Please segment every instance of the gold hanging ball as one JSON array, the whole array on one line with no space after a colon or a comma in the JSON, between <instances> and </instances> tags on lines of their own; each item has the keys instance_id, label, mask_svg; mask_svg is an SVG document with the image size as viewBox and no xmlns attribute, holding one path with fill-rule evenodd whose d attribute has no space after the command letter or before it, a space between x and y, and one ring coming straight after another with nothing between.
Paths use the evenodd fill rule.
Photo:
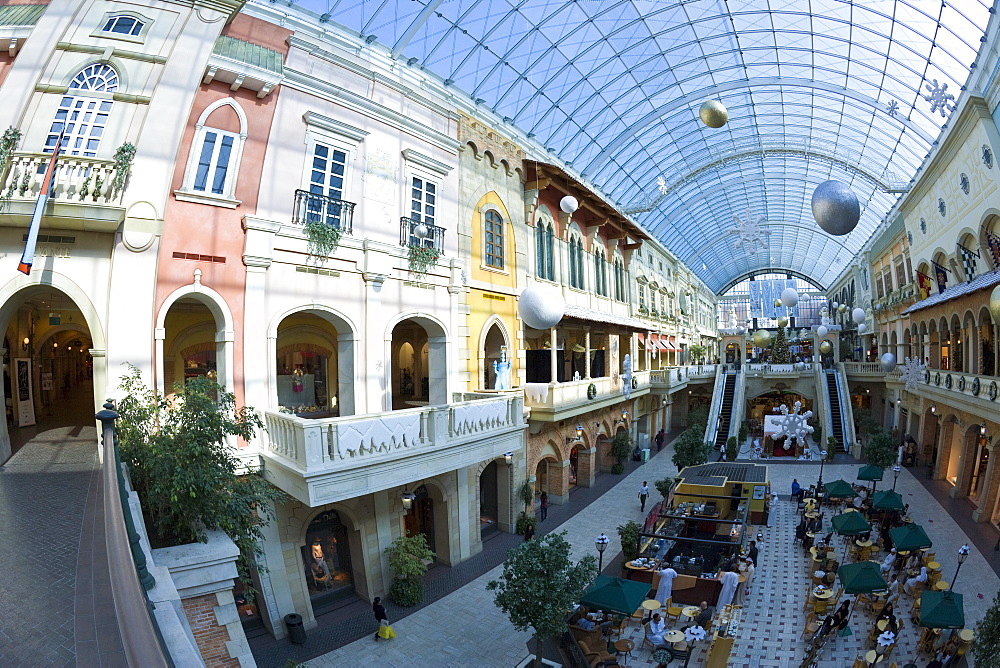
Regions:
<instances>
[{"instance_id":1,"label":"gold hanging ball","mask_svg":"<svg viewBox=\"0 0 1000 668\"><path fill-rule=\"evenodd\" d=\"M779 299L775 299L773 303L775 307L781 307L782 305L782 301Z\"/></svg>"},{"instance_id":2,"label":"gold hanging ball","mask_svg":"<svg viewBox=\"0 0 1000 668\"><path fill-rule=\"evenodd\" d=\"M765 330L757 330L753 335L753 340L756 346L763 348L769 344L771 339L771 335L769 331Z\"/></svg>"},{"instance_id":3,"label":"gold hanging ball","mask_svg":"<svg viewBox=\"0 0 1000 668\"><path fill-rule=\"evenodd\" d=\"M789 321L788 317L784 316L780 316L777 320L778 326L783 328L788 326Z\"/></svg>"},{"instance_id":4,"label":"gold hanging ball","mask_svg":"<svg viewBox=\"0 0 1000 668\"><path fill-rule=\"evenodd\" d=\"M822 354L830 354L833 350L833 345L829 340L825 340L820 343L819 349Z\"/></svg>"},{"instance_id":5,"label":"gold hanging ball","mask_svg":"<svg viewBox=\"0 0 1000 668\"><path fill-rule=\"evenodd\" d=\"M700 108L699 113L700 118L705 125L712 128L721 128L728 122L728 112L725 106L719 100L710 100L703 103Z\"/></svg>"},{"instance_id":6,"label":"gold hanging ball","mask_svg":"<svg viewBox=\"0 0 1000 668\"><path fill-rule=\"evenodd\" d=\"M847 306L844 304L840 304L837 308L838 312L841 313L845 313L847 310Z\"/></svg>"}]
</instances>

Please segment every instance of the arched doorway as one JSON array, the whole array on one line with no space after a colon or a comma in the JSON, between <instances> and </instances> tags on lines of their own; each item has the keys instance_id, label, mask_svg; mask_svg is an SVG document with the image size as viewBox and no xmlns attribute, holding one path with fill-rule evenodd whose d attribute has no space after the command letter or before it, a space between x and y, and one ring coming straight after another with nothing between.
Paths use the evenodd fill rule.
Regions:
<instances>
[{"instance_id":1,"label":"arched doorway","mask_svg":"<svg viewBox=\"0 0 1000 668\"><path fill-rule=\"evenodd\" d=\"M578 485L578 473L579 457L578 446L574 445L571 450L569 460L570 464L569 479L569 484L570 490Z\"/></svg>"},{"instance_id":2,"label":"arched doorway","mask_svg":"<svg viewBox=\"0 0 1000 668\"><path fill-rule=\"evenodd\" d=\"M86 312L64 292L48 285L33 285L18 292L7 301L0 310L0 321L4 326L5 349L3 359L3 399L7 409L0 441L0 463L4 462L34 437L52 429L70 427L93 427L95 410L93 340L88 322L92 314L88 302Z\"/></svg>"},{"instance_id":3,"label":"arched doorway","mask_svg":"<svg viewBox=\"0 0 1000 668\"><path fill-rule=\"evenodd\" d=\"M510 369L512 362L506 338L502 329L498 323L494 323L489 329L483 342L482 359L482 389L509 389L513 386Z\"/></svg>"},{"instance_id":4,"label":"arched doorway","mask_svg":"<svg viewBox=\"0 0 1000 668\"><path fill-rule=\"evenodd\" d=\"M415 497L412 507L404 517L404 528L407 535L423 534L430 549L439 555L435 541L436 536L435 527L435 513L434 502L429 493L426 485L421 485L414 490Z\"/></svg>"},{"instance_id":5,"label":"arched doorway","mask_svg":"<svg viewBox=\"0 0 1000 668\"><path fill-rule=\"evenodd\" d=\"M400 410L429 405L441 405L448 402L446 345L445 333L438 323L426 317L404 319L393 327L390 340L390 393L389 410Z\"/></svg>"},{"instance_id":6,"label":"arched doorway","mask_svg":"<svg viewBox=\"0 0 1000 668\"><path fill-rule=\"evenodd\" d=\"M169 306L165 319L164 332L163 389L166 394L172 394L176 386L198 376L207 376L214 379L222 385L226 385L225 380L218 375L222 355L216 334L222 327L210 309L201 301L194 298L186 297L177 300Z\"/></svg>"},{"instance_id":7,"label":"arched doorway","mask_svg":"<svg viewBox=\"0 0 1000 668\"><path fill-rule=\"evenodd\" d=\"M493 460L485 467L479 477L479 513L481 534L482 538L499 530L500 511L499 496L499 469L497 461Z\"/></svg>"},{"instance_id":8,"label":"arched doorway","mask_svg":"<svg viewBox=\"0 0 1000 668\"><path fill-rule=\"evenodd\" d=\"M739 364L741 360L740 357L740 347L736 342L731 342L726 345L725 351L726 361L727 364Z\"/></svg>"},{"instance_id":9,"label":"arched doorway","mask_svg":"<svg viewBox=\"0 0 1000 668\"><path fill-rule=\"evenodd\" d=\"M338 346L339 332L333 324L315 314L307 312L299 312L287 316L278 324L276 347L275 372L278 409L307 418L336 417L340 415L341 406L339 393L340 381Z\"/></svg>"},{"instance_id":10,"label":"arched doorway","mask_svg":"<svg viewBox=\"0 0 1000 668\"><path fill-rule=\"evenodd\" d=\"M302 555L308 594L315 614L316 607L354 595L354 582L348 529L336 510L327 510L317 515L310 524L305 534L305 544L300 547Z\"/></svg>"}]
</instances>

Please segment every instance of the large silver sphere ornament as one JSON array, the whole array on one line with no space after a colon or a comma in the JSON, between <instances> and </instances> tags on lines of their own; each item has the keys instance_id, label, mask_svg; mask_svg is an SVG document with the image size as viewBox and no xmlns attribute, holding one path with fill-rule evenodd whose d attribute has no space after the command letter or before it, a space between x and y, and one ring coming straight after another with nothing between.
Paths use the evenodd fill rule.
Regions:
<instances>
[{"instance_id":1,"label":"large silver sphere ornament","mask_svg":"<svg viewBox=\"0 0 1000 668\"><path fill-rule=\"evenodd\" d=\"M559 205L561 210L566 213L571 214L575 212L579 207L578 200L574 196L568 195L562 198Z\"/></svg>"},{"instance_id":2,"label":"large silver sphere ornament","mask_svg":"<svg viewBox=\"0 0 1000 668\"><path fill-rule=\"evenodd\" d=\"M846 312L847 310L847 305L845 304L839 304L837 308L838 312L842 314Z\"/></svg>"},{"instance_id":3,"label":"large silver sphere ornament","mask_svg":"<svg viewBox=\"0 0 1000 668\"><path fill-rule=\"evenodd\" d=\"M792 288L787 288L782 291L780 299L783 304L789 307L793 307L796 306L799 300L799 296L796 290Z\"/></svg>"},{"instance_id":4,"label":"large silver sphere ornament","mask_svg":"<svg viewBox=\"0 0 1000 668\"><path fill-rule=\"evenodd\" d=\"M427 237L429 233L429 229L426 224L420 223L414 227L413 232L414 236L419 239L423 240Z\"/></svg>"},{"instance_id":5,"label":"large silver sphere ornament","mask_svg":"<svg viewBox=\"0 0 1000 668\"><path fill-rule=\"evenodd\" d=\"M523 290L518 299L518 313L523 322L532 329L548 329L554 326L562 319L565 309L565 302L559 289L536 283Z\"/></svg>"},{"instance_id":6,"label":"large silver sphere ornament","mask_svg":"<svg viewBox=\"0 0 1000 668\"><path fill-rule=\"evenodd\" d=\"M820 227L829 234L839 236L847 234L854 230L860 219L860 207L857 197L847 184L834 180L829 180L820 184L814 191L811 202L813 215Z\"/></svg>"},{"instance_id":7,"label":"large silver sphere ornament","mask_svg":"<svg viewBox=\"0 0 1000 668\"><path fill-rule=\"evenodd\" d=\"M699 113L700 118L705 125L712 128L721 128L728 122L728 111L724 105L718 100L710 100L703 103L700 108Z\"/></svg>"},{"instance_id":8,"label":"large silver sphere ornament","mask_svg":"<svg viewBox=\"0 0 1000 668\"><path fill-rule=\"evenodd\" d=\"M823 325L819 325L816 331L817 336L821 338L827 336L828 332L828 328Z\"/></svg>"},{"instance_id":9,"label":"large silver sphere ornament","mask_svg":"<svg viewBox=\"0 0 1000 668\"><path fill-rule=\"evenodd\" d=\"M819 349L822 354L830 354L833 350L833 344L829 340L825 340L820 343Z\"/></svg>"},{"instance_id":10,"label":"large silver sphere ornament","mask_svg":"<svg viewBox=\"0 0 1000 668\"><path fill-rule=\"evenodd\" d=\"M996 324L1000 325L1000 285L994 288L991 294L989 302L989 309Z\"/></svg>"},{"instance_id":11,"label":"large silver sphere ornament","mask_svg":"<svg viewBox=\"0 0 1000 668\"><path fill-rule=\"evenodd\" d=\"M771 338L770 332L766 330L757 330L753 335L753 342L758 347L763 348L769 345Z\"/></svg>"},{"instance_id":12,"label":"large silver sphere ornament","mask_svg":"<svg viewBox=\"0 0 1000 668\"><path fill-rule=\"evenodd\" d=\"M787 326L789 322L789 318L785 316L780 316L777 320L777 322L778 326L783 328Z\"/></svg>"},{"instance_id":13,"label":"large silver sphere ornament","mask_svg":"<svg viewBox=\"0 0 1000 668\"><path fill-rule=\"evenodd\" d=\"M855 324L860 324L865 322L866 316L864 309L860 308L855 308L852 312L852 318Z\"/></svg>"},{"instance_id":14,"label":"large silver sphere ornament","mask_svg":"<svg viewBox=\"0 0 1000 668\"><path fill-rule=\"evenodd\" d=\"M894 370L896 366L896 358L894 354L889 351L880 357L880 366L883 372L888 373Z\"/></svg>"},{"instance_id":15,"label":"large silver sphere ornament","mask_svg":"<svg viewBox=\"0 0 1000 668\"><path fill-rule=\"evenodd\" d=\"M864 323L859 323L857 327L857 331L862 334L866 332L867 330L867 325Z\"/></svg>"}]
</instances>

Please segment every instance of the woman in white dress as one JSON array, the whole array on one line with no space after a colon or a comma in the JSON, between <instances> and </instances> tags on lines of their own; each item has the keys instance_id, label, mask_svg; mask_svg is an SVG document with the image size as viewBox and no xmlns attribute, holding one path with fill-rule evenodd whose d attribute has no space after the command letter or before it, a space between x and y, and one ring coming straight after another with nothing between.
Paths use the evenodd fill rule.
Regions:
<instances>
[{"instance_id":1,"label":"woman in white dress","mask_svg":"<svg viewBox=\"0 0 1000 668\"><path fill-rule=\"evenodd\" d=\"M720 571L719 578L722 584L722 587L719 595L717 607L720 611L725 606L732 603L739 581L739 576L736 572L730 571Z\"/></svg>"},{"instance_id":2,"label":"woman in white dress","mask_svg":"<svg viewBox=\"0 0 1000 668\"><path fill-rule=\"evenodd\" d=\"M889 553L883 561L880 568L883 577L890 571L895 561L897 554L896 548L892 548Z\"/></svg>"},{"instance_id":3,"label":"woman in white dress","mask_svg":"<svg viewBox=\"0 0 1000 668\"><path fill-rule=\"evenodd\" d=\"M657 590L654 598L663 606L667 607L667 601L672 595L672 585L673 581L678 575L676 571L668 566L666 566L660 570L656 571L660 578Z\"/></svg>"}]
</instances>

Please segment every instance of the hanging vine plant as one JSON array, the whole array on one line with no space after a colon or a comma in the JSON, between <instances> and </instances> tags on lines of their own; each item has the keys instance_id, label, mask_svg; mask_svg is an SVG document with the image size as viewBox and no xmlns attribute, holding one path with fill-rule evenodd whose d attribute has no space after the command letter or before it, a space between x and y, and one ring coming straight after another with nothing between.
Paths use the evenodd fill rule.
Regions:
<instances>
[{"instance_id":1,"label":"hanging vine plant","mask_svg":"<svg viewBox=\"0 0 1000 668\"><path fill-rule=\"evenodd\" d=\"M136 153L136 148L134 144L126 142L117 148L113 157L114 166L113 164L114 174L111 185L112 190L111 197L123 193L130 169Z\"/></svg>"},{"instance_id":2,"label":"hanging vine plant","mask_svg":"<svg viewBox=\"0 0 1000 668\"><path fill-rule=\"evenodd\" d=\"M0 140L0 177L5 175L10 159L18 144L22 136L21 131L11 125L4 132ZM12 186L9 190L0 192L0 210L2 210L9 202L14 189Z\"/></svg>"},{"instance_id":3,"label":"hanging vine plant","mask_svg":"<svg viewBox=\"0 0 1000 668\"><path fill-rule=\"evenodd\" d=\"M323 264L337 249L341 240L342 232L340 228L330 224L321 219L309 219L304 224L303 229L308 239L308 254Z\"/></svg>"},{"instance_id":4,"label":"hanging vine plant","mask_svg":"<svg viewBox=\"0 0 1000 668\"><path fill-rule=\"evenodd\" d=\"M435 248L416 245L410 245L408 248L408 264L410 272L421 274L426 274L431 267L435 264L440 257L439 251Z\"/></svg>"}]
</instances>

